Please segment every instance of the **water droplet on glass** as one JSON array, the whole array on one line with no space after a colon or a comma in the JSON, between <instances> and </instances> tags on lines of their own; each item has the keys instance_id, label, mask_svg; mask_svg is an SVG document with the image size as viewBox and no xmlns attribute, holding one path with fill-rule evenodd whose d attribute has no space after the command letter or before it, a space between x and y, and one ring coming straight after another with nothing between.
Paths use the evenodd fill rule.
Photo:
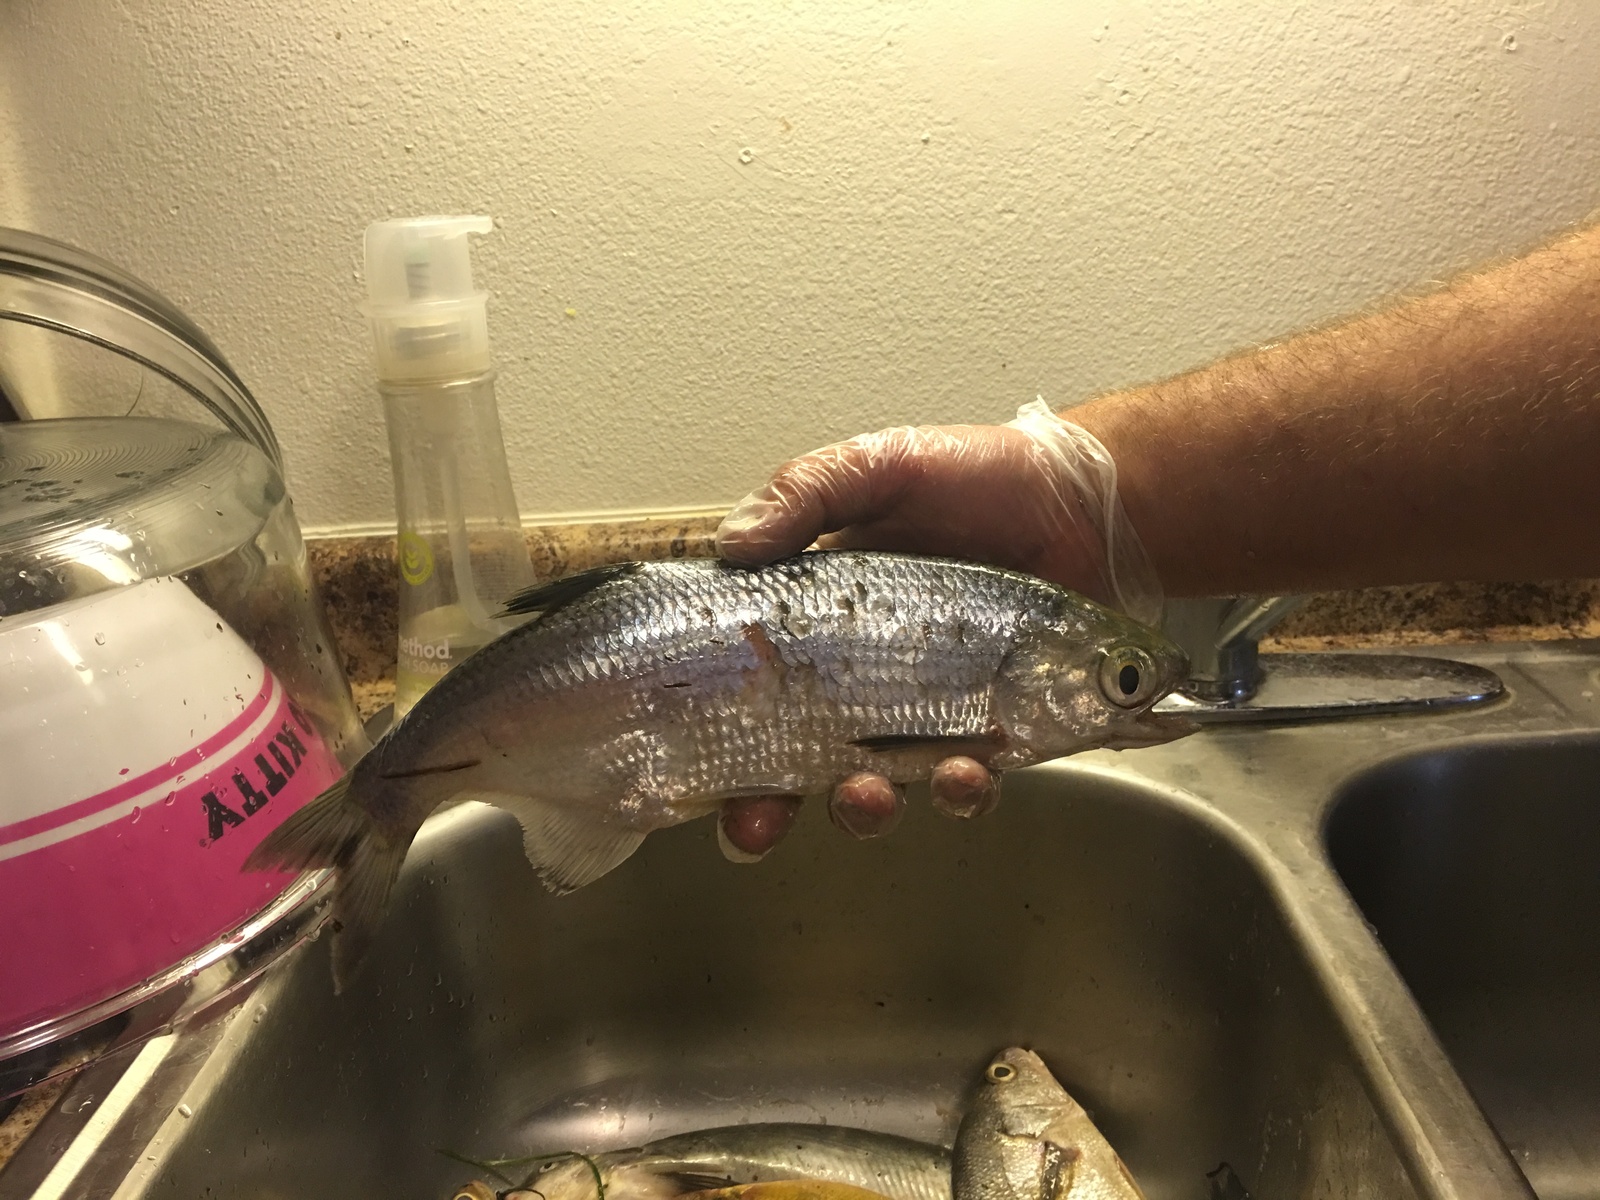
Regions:
<instances>
[{"instance_id":1,"label":"water droplet on glass","mask_svg":"<svg viewBox=\"0 0 1600 1200\"><path fill-rule=\"evenodd\" d=\"M102 632L97 632L94 636L94 640L97 645L104 646L106 643L106 635Z\"/></svg>"},{"instance_id":2,"label":"water droplet on glass","mask_svg":"<svg viewBox=\"0 0 1600 1200\"><path fill-rule=\"evenodd\" d=\"M140 817L142 810L139 806L135 806L131 811L130 818L130 823L137 823Z\"/></svg>"}]
</instances>

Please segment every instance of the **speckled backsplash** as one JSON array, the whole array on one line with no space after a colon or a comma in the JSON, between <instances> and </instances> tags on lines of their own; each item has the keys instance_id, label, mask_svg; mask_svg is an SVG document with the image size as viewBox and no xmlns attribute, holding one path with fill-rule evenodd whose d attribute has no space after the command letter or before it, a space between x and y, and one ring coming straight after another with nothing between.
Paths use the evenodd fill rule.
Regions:
<instances>
[{"instance_id":1,"label":"speckled backsplash","mask_svg":"<svg viewBox=\"0 0 1600 1200\"><path fill-rule=\"evenodd\" d=\"M1549 583L1414 585L1319 594L1281 623L1262 647L1271 651L1472 641L1518 641L1600 636L1600 580ZM311 538L307 547L360 708L367 714L388 702L392 689L397 633L398 588L394 537ZM525 534L538 578L553 579L609 562L711 555L713 535L720 513L697 516L529 526Z\"/></svg>"},{"instance_id":2,"label":"speckled backsplash","mask_svg":"<svg viewBox=\"0 0 1600 1200\"><path fill-rule=\"evenodd\" d=\"M396 539L391 536L308 538L309 562L326 605L360 711L366 717L392 700L398 629L398 574L395 558ZM682 518L650 518L600 522L527 526L525 534L537 579L554 579L610 562L707 556L712 553L712 538L720 513Z\"/></svg>"}]
</instances>

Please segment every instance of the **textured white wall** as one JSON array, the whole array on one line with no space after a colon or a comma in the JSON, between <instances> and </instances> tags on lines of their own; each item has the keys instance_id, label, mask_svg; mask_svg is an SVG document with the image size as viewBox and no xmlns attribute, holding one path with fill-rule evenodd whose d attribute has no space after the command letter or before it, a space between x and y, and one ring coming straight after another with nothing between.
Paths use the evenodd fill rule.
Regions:
<instances>
[{"instance_id":1,"label":"textured white wall","mask_svg":"<svg viewBox=\"0 0 1600 1200\"><path fill-rule=\"evenodd\" d=\"M500 360L502 409L519 497L528 516L726 504L785 456L835 437L898 421L1003 418L1038 391L1057 403L1174 370L1535 242L1600 207L1600 5L1587 0L1534 3L1131 3L1002 0L533 3L508 0L0 0L0 218L101 252L157 284L208 328L256 391L284 440L302 521L323 530L390 520L386 448L359 315L359 236L371 218L443 211L492 213L500 229L478 246Z\"/></svg>"}]
</instances>

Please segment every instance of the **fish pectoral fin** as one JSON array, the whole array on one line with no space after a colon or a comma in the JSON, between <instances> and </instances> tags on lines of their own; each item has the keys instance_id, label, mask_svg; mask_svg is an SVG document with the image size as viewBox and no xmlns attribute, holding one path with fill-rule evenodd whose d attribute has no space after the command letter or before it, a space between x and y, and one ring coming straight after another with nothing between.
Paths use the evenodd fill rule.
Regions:
<instances>
[{"instance_id":1,"label":"fish pectoral fin","mask_svg":"<svg viewBox=\"0 0 1600 1200\"><path fill-rule=\"evenodd\" d=\"M1076 1146L1062 1146L1050 1141L1041 1142L1042 1148L1041 1156L1042 1166L1039 1193L1040 1200L1063 1200L1069 1194L1081 1152Z\"/></svg>"},{"instance_id":2,"label":"fish pectoral fin","mask_svg":"<svg viewBox=\"0 0 1600 1200\"><path fill-rule=\"evenodd\" d=\"M1006 748L1007 740L1001 733L931 735L917 734L887 734L862 737L852 740L849 744L869 751L881 753L914 750L934 750L946 756L962 755L980 759L993 755Z\"/></svg>"},{"instance_id":3,"label":"fish pectoral fin","mask_svg":"<svg viewBox=\"0 0 1600 1200\"><path fill-rule=\"evenodd\" d=\"M1015 1134L1001 1131L998 1136L1002 1150L1001 1158L1004 1172L1014 1194L1022 1200L1067 1200L1082 1152L1076 1145L1063 1145L1034 1134Z\"/></svg>"},{"instance_id":4,"label":"fish pectoral fin","mask_svg":"<svg viewBox=\"0 0 1600 1200\"><path fill-rule=\"evenodd\" d=\"M732 1186L735 1180L728 1174L721 1175L686 1171L673 1171L668 1177L681 1188L682 1193L691 1193L720 1190Z\"/></svg>"},{"instance_id":5,"label":"fish pectoral fin","mask_svg":"<svg viewBox=\"0 0 1600 1200\"><path fill-rule=\"evenodd\" d=\"M547 888L558 894L570 892L596 880L626 860L642 844L646 833L598 821L574 809L525 795L498 794L482 797L514 814L522 826L525 854Z\"/></svg>"},{"instance_id":6,"label":"fish pectoral fin","mask_svg":"<svg viewBox=\"0 0 1600 1200\"><path fill-rule=\"evenodd\" d=\"M503 616L538 613L545 617L614 579L622 578L637 571L642 564L633 562L601 566L531 587L512 596L498 615Z\"/></svg>"}]
</instances>

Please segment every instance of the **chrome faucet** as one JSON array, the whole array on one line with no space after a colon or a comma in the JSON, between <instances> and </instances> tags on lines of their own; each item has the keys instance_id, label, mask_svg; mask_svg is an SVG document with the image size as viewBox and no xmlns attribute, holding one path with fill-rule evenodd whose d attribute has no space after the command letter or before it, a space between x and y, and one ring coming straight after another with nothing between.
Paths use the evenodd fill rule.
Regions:
<instances>
[{"instance_id":1,"label":"chrome faucet","mask_svg":"<svg viewBox=\"0 0 1600 1200\"><path fill-rule=\"evenodd\" d=\"M1194 697L1220 702L1246 701L1257 693L1262 677L1257 644L1267 631L1304 602L1305 596L1239 597L1169 601L1163 630L1189 654L1192 675L1183 690Z\"/></svg>"},{"instance_id":2,"label":"chrome faucet","mask_svg":"<svg viewBox=\"0 0 1600 1200\"><path fill-rule=\"evenodd\" d=\"M1307 600L1306 595L1270 597L1234 597L1168 601L1162 629L1190 655L1191 678L1158 707L1209 722L1261 722L1424 711L1485 702L1503 695L1504 686L1497 676L1482 668L1428 655L1325 652L1260 655L1259 642L1266 632Z\"/></svg>"}]
</instances>

